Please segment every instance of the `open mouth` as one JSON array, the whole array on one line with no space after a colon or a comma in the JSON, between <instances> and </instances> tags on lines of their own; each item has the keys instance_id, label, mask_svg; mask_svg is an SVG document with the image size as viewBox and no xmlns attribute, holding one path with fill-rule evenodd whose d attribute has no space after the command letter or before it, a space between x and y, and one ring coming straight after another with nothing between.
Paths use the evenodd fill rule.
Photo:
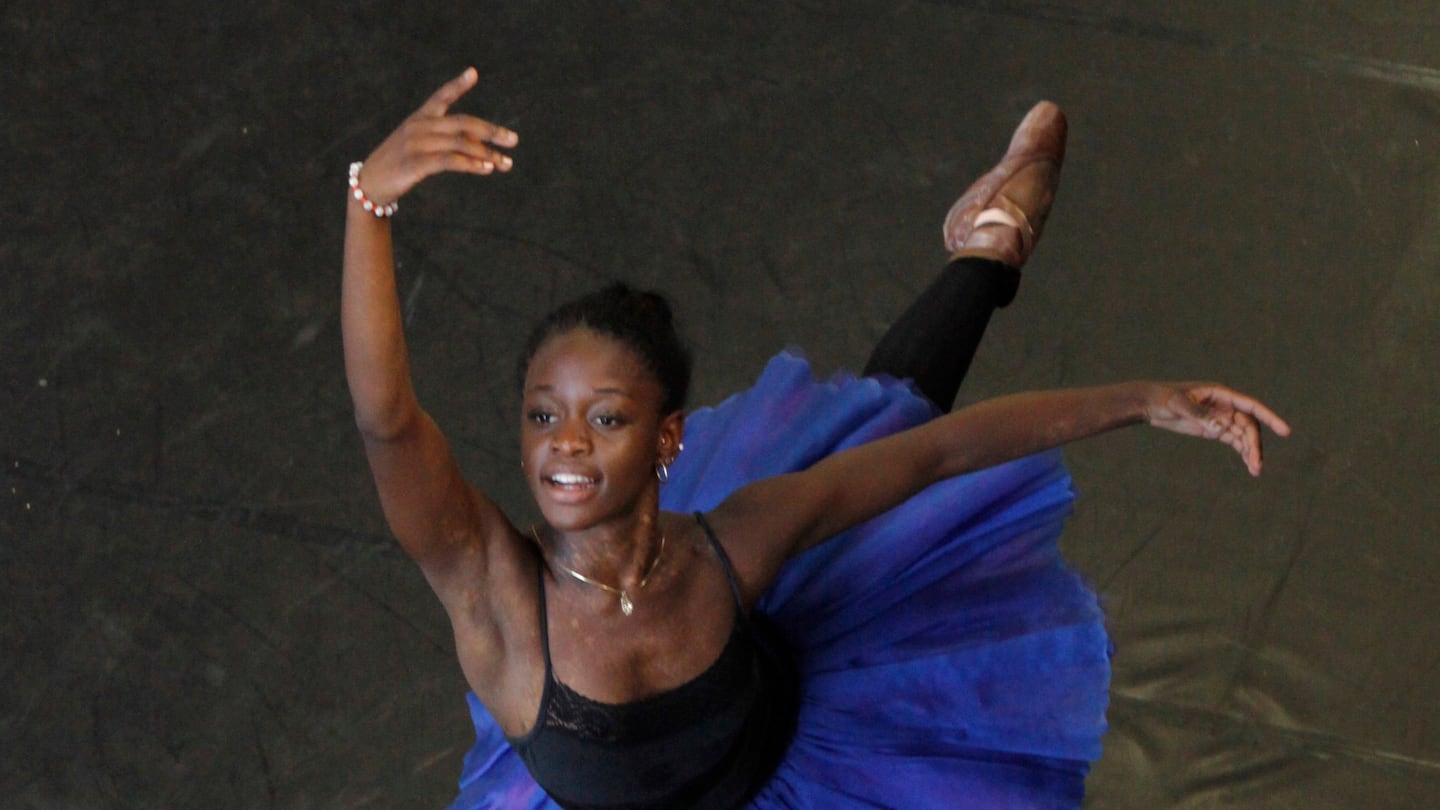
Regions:
<instances>
[{"instance_id":1,"label":"open mouth","mask_svg":"<svg viewBox=\"0 0 1440 810\"><path fill-rule=\"evenodd\" d=\"M592 486L597 482L594 477L570 473L557 473L545 477L545 481L552 486L568 489L578 489Z\"/></svg>"},{"instance_id":2,"label":"open mouth","mask_svg":"<svg viewBox=\"0 0 1440 810\"><path fill-rule=\"evenodd\" d=\"M557 472L541 476L541 480L552 499L562 502L577 503L590 498L597 490L599 480L597 476L571 472Z\"/></svg>"}]
</instances>

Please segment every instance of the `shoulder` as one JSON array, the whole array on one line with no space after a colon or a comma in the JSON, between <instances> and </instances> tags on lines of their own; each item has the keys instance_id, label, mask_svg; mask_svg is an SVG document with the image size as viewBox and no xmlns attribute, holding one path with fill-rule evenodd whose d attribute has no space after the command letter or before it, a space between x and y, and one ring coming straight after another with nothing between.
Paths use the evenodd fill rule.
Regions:
<instances>
[{"instance_id":1,"label":"shoulder","mask_svg":"<svg viewBox=\"0 0 1440 810\"><path fill-rule=\"evenodd\" d=\"M744 501L736 502L732 498L711 511L698 516L693 520L708 542L716 548L737 584L746 607L752 607L770 586L788 557L789 534L780 521L757 519L755 511L747 508Z\"/></svg>"}]
</instances>

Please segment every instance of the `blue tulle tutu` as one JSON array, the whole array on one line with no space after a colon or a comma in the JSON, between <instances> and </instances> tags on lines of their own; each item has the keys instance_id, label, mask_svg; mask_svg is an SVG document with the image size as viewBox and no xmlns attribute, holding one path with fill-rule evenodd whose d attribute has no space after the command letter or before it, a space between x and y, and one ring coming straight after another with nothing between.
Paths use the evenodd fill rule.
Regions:
<instances>
[{"instance_id":1,"label":"blue tulle tutu","mask_svg":"<svg viewBox=\"0 0 1440 810\"><path fill-rule=\"evenodd\" d=\"M1109 643L1095 595L1062 561L1056 543L1074 496L1057 450L937 484L896 508L791 560L758 606L784 633L798 661L802 701L795 738L773 777L751 808L1078 808L1088 767L1099 755L1109 683ZM679 512L709 511L739 486L760 478L806 468L827 455L933 419L935 409L902 381L844 376L816 382L806 360L788 351L771 360L755 387L687 418L684 449L662 491L662 509ZM467 757L454 810L491 808L555 808L510 749L496 724L472 694L468 697L478 741Z\"/></svg>"}]
</instances>

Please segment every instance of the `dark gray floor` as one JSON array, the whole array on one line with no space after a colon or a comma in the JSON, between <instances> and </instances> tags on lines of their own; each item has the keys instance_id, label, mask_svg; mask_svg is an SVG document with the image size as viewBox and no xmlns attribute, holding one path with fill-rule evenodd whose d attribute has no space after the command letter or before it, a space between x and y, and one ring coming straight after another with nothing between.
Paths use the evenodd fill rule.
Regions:
<instances>
[{"instance_id":1,"label":"dark gray floor","mask_svg":"<svg viewBox=\"0 0 1440 810\"><path fill-rule=\"evenodd\" d=\"M511 359L526 324L554 302L613 275L674 293L699 350L697 403L745 386L775 348L800 343L824 369L861 363L870 344L943 259L938 224L952 199L998 156L1014 123L1035 98L1052 97L1071 113L1071 151L1060 203L1015 305L996 318L964 394L971 399L1019 389L1151 376L1219 378L1267 398L1297 428L1256 482L1221 448L1139 430L1078 445L1068 455L1083 496L1063 542L1072 560L1104 591L1118 644L1107 750L1090 779L1090 807L1428 807L1440 805L1440 433L1440 193L1440 20L1430 2L827 2L404 4L273 4L208 11L193 3L88 5L21 0L0 11L4 213L0 215L0 606L0 803L7 807L442 807L471 737L443 611L386 537L354 432L339 359L337 305L344 171L443 79L474 62L483 84L463 106L522 133L512 177L435 181L407 199L396 226L417 382L473 479L521 517L529 510L515 468Z\"/></svg>"}]
</instances>

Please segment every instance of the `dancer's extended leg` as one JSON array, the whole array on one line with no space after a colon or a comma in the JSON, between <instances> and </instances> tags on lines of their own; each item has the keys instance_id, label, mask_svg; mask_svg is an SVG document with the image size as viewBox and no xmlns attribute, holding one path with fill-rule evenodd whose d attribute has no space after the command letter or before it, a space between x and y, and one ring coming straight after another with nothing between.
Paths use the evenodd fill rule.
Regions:
<instances>
[{"instance_id":1,"label":"dancer's extended leg","mask_svg":"<svg viewBox=\"0 0 1440 810\"><path fill-rule=\"evenodd\" d=\"M866 365L865 374L884 374L913 380L919 390L942 410L949 411L994 310L1011 302L1019 284L1019 269L1032 253L1054 199L1065 149L1066 120L1057 106L1044 101L1033 108L1018 127L1001 162L973 184L948 212L942 233L953 258L939 276L881 338Z\"/></svg>"},{"instance_id":2,"label":"dancer's extended leg","mask_svg":"<svg viewBox=\"0 0 1440 810\"><path fill-rule=\"evenodd\" d=\"M994 310L1007 304L1013 299L1019 283L1020 271L997 261L965 256L951 262L931 285L920 295L879 340L865 367L865 375L883 374L912 380L916 387L942 411L950 410Z\"/></svg>"}]
</instances>

